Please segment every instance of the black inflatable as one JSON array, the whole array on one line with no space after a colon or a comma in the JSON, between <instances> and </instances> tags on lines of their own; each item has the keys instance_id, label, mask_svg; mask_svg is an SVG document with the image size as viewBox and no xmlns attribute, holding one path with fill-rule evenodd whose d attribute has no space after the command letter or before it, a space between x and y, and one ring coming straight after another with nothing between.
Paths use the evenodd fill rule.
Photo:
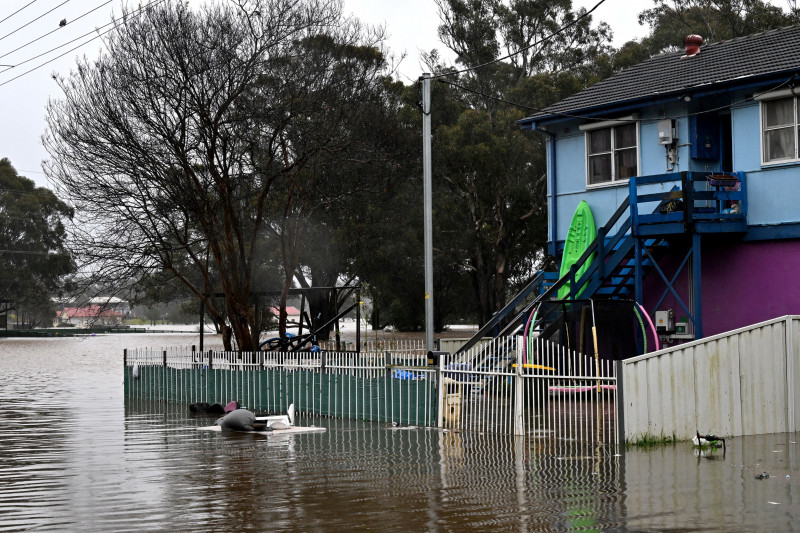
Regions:
<instances>
[{"instance_id":1,"label":"black inflatable","mask_svg":"<svg viewBox=\"0 0 800 533\"><path fill-rule=\"evenodd\" d=\"M190 404L189 409L191 413L204 414L224 414L224 408L221 404L217 403L210 404L206 402L202 402L200 403L196 403Z\"/></svg>"},{"instance_id":2,"label":"black inflatable","mask_svg":"<svg viewBox=\"0 0 800 533\"><path fill-rule=\"evenodd\" d=\"M224 414L240 408L241 407L238 401L233 401L224 406L218 403L210 404L206 402L196 403L190 404L189 408L191 413L202 414Z\"/></svg>"}]
</instances>

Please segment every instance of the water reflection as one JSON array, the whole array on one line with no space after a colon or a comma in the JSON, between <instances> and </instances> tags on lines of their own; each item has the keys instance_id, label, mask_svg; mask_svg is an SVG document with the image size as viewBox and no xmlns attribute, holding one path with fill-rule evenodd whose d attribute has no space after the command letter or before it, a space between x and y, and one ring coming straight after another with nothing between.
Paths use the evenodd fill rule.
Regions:
<instances>
[{"instance_id":1,"label":"water reflection","mask_svg":"<svg viewBox=\"0 0 800 533\"><path fill-rule=\"evenodd\" d=\"M797 446L794 435L774 435L728 440L725 456L698 457L687 443L646 450L619 450L612 446L555 439L552 433L536 433L517 439L488 434L462 433L343 420L301 418L298 423L326 426L327 432L287 436L202 432L195 428L212 423L214 417L192 416L186 406L122 399L121 346L141 344L140 336L85 339L0 339L0 531L41 530L86 531L350 531L360 529L399 531L512 530L523 531L791 531L799 529ZM188 342L182 338L164 338L162 346ZM768 471L769 479L753 478Z\"/></svg>"}]
</instances>

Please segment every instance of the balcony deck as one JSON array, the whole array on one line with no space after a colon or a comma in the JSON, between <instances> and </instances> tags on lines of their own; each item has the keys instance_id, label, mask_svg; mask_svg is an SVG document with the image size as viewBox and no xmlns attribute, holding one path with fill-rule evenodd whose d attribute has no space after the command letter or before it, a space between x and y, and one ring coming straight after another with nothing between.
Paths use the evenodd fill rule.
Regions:
<instances>
[{"instance_id":1,"label":"balcony deck","mask_svg":"<svg viewBox=\"0 0 800 533\"><path fill-rule=\"evenodd\" d=\"M630 207L632 235L637 236L666 236L684 234L704 234L743 233L748 231L746 181L744 173L683 172L630 178Z\"/></svg>"}]
</instances>

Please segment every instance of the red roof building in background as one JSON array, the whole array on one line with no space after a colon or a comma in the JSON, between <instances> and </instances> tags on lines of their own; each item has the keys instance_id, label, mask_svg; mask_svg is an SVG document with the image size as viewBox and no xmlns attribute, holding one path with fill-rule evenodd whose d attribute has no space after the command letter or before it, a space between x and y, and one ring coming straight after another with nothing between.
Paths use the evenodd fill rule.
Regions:
<instances>
[{"instance_id":1,"label":"red roof building in background","mask_svg":"<svg viewBox=\"0 0 800 533\"><path fill-rule=\"evenodd\" d=\"M62 324L70 324L82 327L99 326L120 325L123 317L122 313L112 309L97 305L90 305L79 307L66 307L57 314L57 323Z\"/></svg>"}]
</instances>

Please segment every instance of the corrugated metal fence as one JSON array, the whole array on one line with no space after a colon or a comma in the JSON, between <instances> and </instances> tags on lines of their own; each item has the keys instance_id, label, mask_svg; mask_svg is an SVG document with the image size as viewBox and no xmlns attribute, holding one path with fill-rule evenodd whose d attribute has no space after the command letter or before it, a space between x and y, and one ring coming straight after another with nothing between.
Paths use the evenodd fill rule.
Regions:
<instances>
[{"instance_id":1,"label":"corrugated metal fence","mask_svg":"<svg viewBox=\"0 0 800 533\"><path fill-rule=\"evenodd\" d=\"M612 442L616 440L616 381L614 364L543 342L530 342L526 350L518 337L497 338L458 356L446 354L429 366L427 354L418 346L401 346L402 351L322 352L279 353L195 352L189 348L153 349L128 349L125 354L125 395L129 398L183 402L225 403L234 399L255 411L284 412L292 402L298 412L340 418L358 419L503 434L531 434L546 438Z\"/></svg>"},{"instance_id":2,"label":"corrugated metal fence","mask_svg":"<svg viewBox=\"0 0 800 533\"><path fill-rule=\"evenodd\" d=\"M736 436L797 431L800 427L800 316L787 316L624 361L622 371L625 388L624 416L626 438L633 439L646 435L675 437L680 440L691 439L697 433L712 433L723 436Z\"/></svg>"}]
</instances>

